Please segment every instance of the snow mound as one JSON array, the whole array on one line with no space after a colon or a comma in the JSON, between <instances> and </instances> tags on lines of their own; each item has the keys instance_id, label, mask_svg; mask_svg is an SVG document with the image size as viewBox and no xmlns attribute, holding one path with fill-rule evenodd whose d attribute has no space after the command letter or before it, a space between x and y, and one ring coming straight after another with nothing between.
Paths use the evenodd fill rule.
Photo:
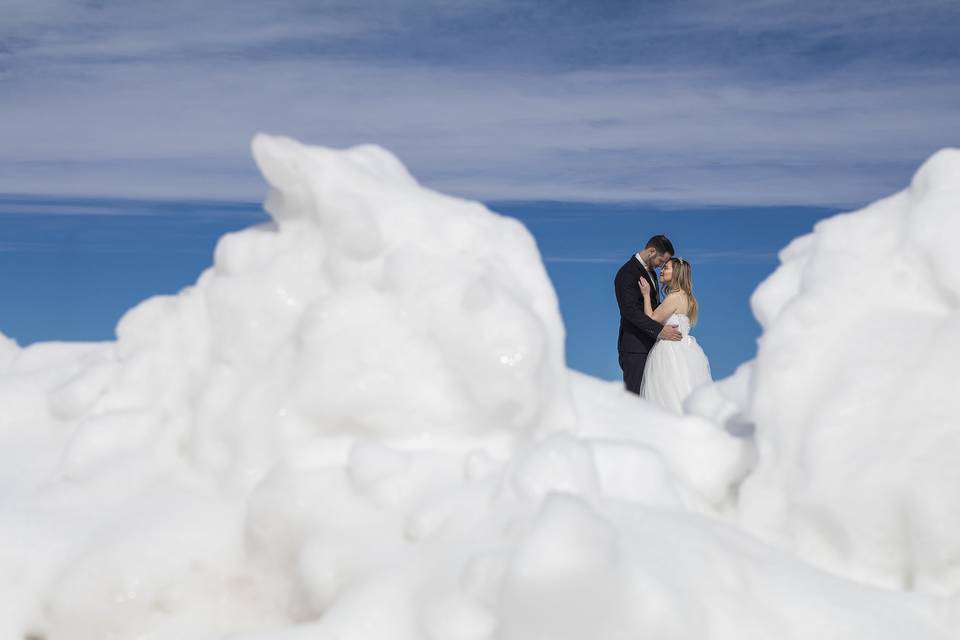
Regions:
<instances>
[{"instance_id":1,"label":"snow mound","mask_svg":"<svg viewBox=\"0 0 960 640\"><path fill-rule=\"evenodd\" d=\"M172 298L155 298L134 309L119 323L117 349L150 405L181 414L185 406L199 414L189 447L204 464L230 467L255 479L271 464L284 439L324 434L355 433L413 439L472 434L482 439L524 437L542 428L569 428L572 423L562 349L563 329L554 295L529 233L515 220L491 214L480 205L451 198L420 188L396 158L381 148L369 146L340 151L308 147L290 139L260 135L253 141L254 156L270 185L266 208L276 223L225 236L217 246L214 265L192 289ZM172 386L140 384L146 377ZM232 455L223 460L225 440Z\"/></svg>"},{"instance_id":2,"label":"snow mound","mask_svg":"<svg viewBox=\"0 0 960 640\"><path fill-rule=\"evenodd\" d=\"M750 529L795 548L803 557L851 576L890 588L914 589L938 595L960 594L960 398L956 385L960 348L960 257L954 246L960 233L960 149L945 149L928 160L916 174L910 188L854 213L836 216L819 223L812 234L796 239L780 253L782 265L758 288L750 302L764 330L755 362L738 372L724 409L704 410L723 419L753 423L760 464L742 486L739 508L742 520Z\"/></svg>"}]
</instances>

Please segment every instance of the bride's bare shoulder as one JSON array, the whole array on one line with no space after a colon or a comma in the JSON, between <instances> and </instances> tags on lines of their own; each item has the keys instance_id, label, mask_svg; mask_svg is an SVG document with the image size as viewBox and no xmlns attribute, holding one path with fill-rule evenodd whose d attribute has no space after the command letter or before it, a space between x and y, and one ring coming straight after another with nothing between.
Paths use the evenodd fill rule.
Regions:
<instances>
[{"instance_id":1,"label":"bride's bare shoulder","mask_svg":"<svg viewBox=\"0 0 960 640\"><path fill-rule=\"evenodd\" d=\"M688 306L688 300L686 294L681 291L673 291L664 298L664 303L670 304L670 307L674 309L674 312L681 314L686 313Z\"/></svg>"}]
</instances>

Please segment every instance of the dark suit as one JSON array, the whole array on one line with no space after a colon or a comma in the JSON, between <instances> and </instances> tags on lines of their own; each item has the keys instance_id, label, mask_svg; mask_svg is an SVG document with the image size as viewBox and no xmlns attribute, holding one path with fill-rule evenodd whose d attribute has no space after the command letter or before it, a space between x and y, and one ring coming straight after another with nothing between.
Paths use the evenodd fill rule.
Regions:
<instances>
[{"instance_id":1,"label":"dark suit","mask_svg":"<svg viewBox=\"0 0 960 640\"><path fill-rule=\"evenodd\" d=\"M652 349L663 326L650 318L644 312L643 298L638 282L642 277L651 284L651 302L653 309L659 305L658 284L647 272L637 258L633 255L617 272L614 283L616 296L620 312L620 325L618 341L619 360L627 390L639 395L643 377L643 373L648 353Z\"/></svg>"}]
</instances>

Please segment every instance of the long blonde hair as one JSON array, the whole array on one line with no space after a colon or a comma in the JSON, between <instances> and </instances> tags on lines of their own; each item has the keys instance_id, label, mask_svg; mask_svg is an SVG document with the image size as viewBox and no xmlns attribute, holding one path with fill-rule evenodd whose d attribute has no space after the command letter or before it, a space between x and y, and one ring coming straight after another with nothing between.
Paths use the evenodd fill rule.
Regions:
<instances>
[{"instance_id":1,"label":"long blonde hair","mask_svg":"<svg viewBox=\"0 0 960 640\"><path fill-rule=\"evenodd\" d=\"M698 313L698 305L695 297L692 292L692 271L690 263L683 258L673 257L669 259L672 265L672 272L671 279L667 286L667 294L677 291L679 291L686 295L688 302L687 316L689 317L691 324L695 324Z\"/></svg>"}]
</instances>

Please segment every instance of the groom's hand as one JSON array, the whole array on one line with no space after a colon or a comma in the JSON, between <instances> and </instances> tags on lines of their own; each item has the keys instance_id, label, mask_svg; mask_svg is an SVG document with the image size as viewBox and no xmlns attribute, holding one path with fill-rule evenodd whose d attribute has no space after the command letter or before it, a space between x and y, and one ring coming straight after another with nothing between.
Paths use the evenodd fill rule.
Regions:
<instances>
[{"instance_id":1,"label":"groom's hand","mask_svg":"<svg viewBox=\"0 0 960 640\"><path fill-rule=\"evenodd\" d=\"M677 324L670 324L664 326L658 337L664 340L678 341L682 339L682 334L679 330Z\"/></svg>"}]
</instances>

